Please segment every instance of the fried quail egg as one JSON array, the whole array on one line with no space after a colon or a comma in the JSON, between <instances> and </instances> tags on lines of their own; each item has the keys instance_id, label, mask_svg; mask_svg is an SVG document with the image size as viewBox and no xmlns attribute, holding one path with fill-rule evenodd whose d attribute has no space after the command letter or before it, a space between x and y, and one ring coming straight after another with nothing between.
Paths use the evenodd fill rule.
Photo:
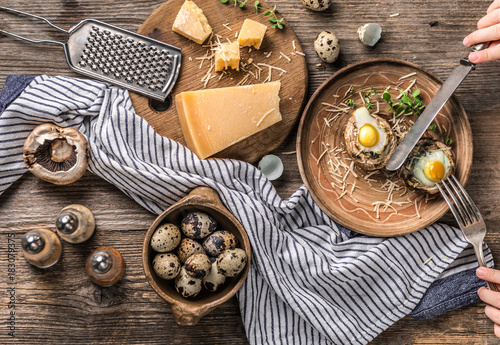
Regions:
<instances>
[{"instance_id":1,"label":"fried quail egg","mask_svg":"<svg viewBox=\"0 0 500 345\"><path fill-rule=\"evenodd\" d=\"M454 169L454 163L451 148L439 141L430 138L426 138L419 141L408 157L399 173L408 185L416 189L424 190L432 194L437 193L438 189L436 183L451 175Z\"/></svg>"},{"instance_id":2,"label":"fried quail egg","mask_svg":"<svg viewBox=\"0 0 500 345\"><path fill-rule=\"evenodd\" d=\"M347 152L352 156L356 163L366 170L376 170L384 167L389 157L396 147L396 142L391 129L387 121L376 115L371 115L366 107L361 107L354 111L348 121L344 134Z\"/></svg>"}]
</instances>

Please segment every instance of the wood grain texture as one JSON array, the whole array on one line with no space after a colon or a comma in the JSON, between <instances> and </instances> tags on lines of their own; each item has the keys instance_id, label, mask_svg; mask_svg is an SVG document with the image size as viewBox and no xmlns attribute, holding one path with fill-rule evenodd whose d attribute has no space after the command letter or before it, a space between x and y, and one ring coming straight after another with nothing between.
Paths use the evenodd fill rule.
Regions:
<instances>
[{"instance_id":1,"label":"wood grain texture","mask_svg":"<svg viewBox=\"0 0 500 345\"><path fill-rule=\"evenodd\" d=\"M171 105L167 110L161 111L146 97L135 94L130 94L137 113L148 121L158 134L166 136L186 145L174 102L175 96L182 92L214 88L231 87L239 84L246 85L259 84L265 81L269 72L269 68L258 64L264 64L283 69L286 73L272 69L272 81L281 80L280 103L281 121L217 153L212 157L241 159L253 163L279 146L288 135L297 121L305 101L308 81L306 59L294 52L304 53L291 26L285 21L285 30L275 30L262 10L258 14L253 7L238 8L229 3L224 5L218 1L197 1L212 27L214 35L220 35L220 38L213 37L214 44L219 40L223 43L236 41L236 35L246 18L265 24L268 28L261 46L259 50L247 47L240 47L241 62L250 75L242 67L239 72L230 69L225 73L212 71L213 78L205 86L202 80L210 69L210 61L200 61L200 57L212 55L214 52L172 31L172 25L178 12L185 0L170 0L162 5L148 17L138 32L149 37L166 42L182 49L182 64L179 78L169 97ZM272 8L262 0L260 5L264 8ZM253 59L253 64L248 63L249 59Z\"/></svg>"},{"instance_id":2,"label":"wood grain texture","mask_svg":"<svg viewBox=\"0 0 500 345\"><path fill-rule=\"evenodd\" d=\"M141 263L141 248L145 234L155 217L130 200L114 186L87 172L81 180L71 186L53 186L27 174L0 196L0 320L4 326L0 330L0 344L17 344L248 344L242 324L236 299L232 299L201 319L195 327L181 327L176 324L169 307L146 282ZM475 28L478 19L483 16L491 0L417 0L408 2L383 0L347 1L334 0L331 9L320 14L304 9L299 0L275 0L268 3L275 5L296 33L306 55L309 77L309 97L329 75L349 64L373 57L392 57L413 62L433 72L444 80L468 51L461 44L463 37ZM467 189L483 214L488 228L487 242L496 258L500 258L500 173L498 162L500 117L500 104L495 97L500 91L500 66L497 61L479 66L461 85L456 94L466 109L473 130L474 157L472 170ZM38 227L53 229L56 213L69 203L81 203L92 209L96 216L97 231L88 242L78 245L64 245L63 254L59 263L47 270L39 270L27 264L18 251L16 255L16 338L9 337L6 326L9 318L8 300L8 233L14 233L18 250L21 234ZM401 319L370 343L374 345L447 344L498 344L491 321L484 315L484 304L478 303L429 320ZM2 5L41 15L67 29L85 18L93 18L136 31L146 19L164 1L142 0L50 0L40 1L2 0ZM0 81L2 85L9 74L39 74L79 76L67 67L60 47L32 45L0 36ZM111 245L122 253L128 268L122 280L112 288L100 288L89 281L84 272L85 260L92 250L102 245ZM294 154L288 154L295 151L295 131L275 151L285 162L284 176L273 183L282 197L289 197L302 183ZM321 63L314 50L313 41L317 34L324 29L332 30L338 35L341 46L340 60L331 66ZM1 27L33 37L61 37L43 25L27 19L0 13ZM382 40L373 48L365 47L358 41L356 27L369 22L378 22L384 30ZM455 225L452 215L447 214L442 220Z\"/></svg>"}]
</instances>

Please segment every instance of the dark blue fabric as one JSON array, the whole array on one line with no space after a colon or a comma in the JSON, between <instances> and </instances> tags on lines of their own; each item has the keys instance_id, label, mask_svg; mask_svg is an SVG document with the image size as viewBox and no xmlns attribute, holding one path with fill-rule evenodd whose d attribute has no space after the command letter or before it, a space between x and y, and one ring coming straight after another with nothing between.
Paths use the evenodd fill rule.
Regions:
<instances>
[{"instance_id":1,"label":"dark blue fabric","mask_svg":"<svg viewBox=\"0 0 500 345\"><path fill-rule=\"evenodd\" d=\"M477 278L475 274L475 269L464 271L436 281L430 286L423 298L410 315L417 319L425 319L432 318L451 310L479 301L476 291L480 287L485 285L484 281ZM33 80L34 76L16 75L12 75L7 77L6 83L0 92L0 115L4 110ZM339 226L340 229L350 238L360 236L360 234Z\"/></svg>"},{"instance_id":2,"label":"dark blue fabric","mask_svg":"<svg viewBox=\"0 0 500 345\"><path fill-rule=\"evenodd\" d=\"M432 284L423 298L410 315L417 319L428 319L442 314L448 311L479 301L479 298L476 292L481 286L486 286L486 283L478 278L475 273L475 269L463 271L436 281Z\"/></svg>"},{"instance_id":3,"label":"dark blue fabric","mask_svg":"<svg viewBox=\"0 0 500 345\"><path fill-rule=\"evenodd\" d=\"M9 75L6 80L6 82L0 93L0 115L4 111L7 106L32 82L35 77L26 75Z\"/></svg>"}]
</instances>

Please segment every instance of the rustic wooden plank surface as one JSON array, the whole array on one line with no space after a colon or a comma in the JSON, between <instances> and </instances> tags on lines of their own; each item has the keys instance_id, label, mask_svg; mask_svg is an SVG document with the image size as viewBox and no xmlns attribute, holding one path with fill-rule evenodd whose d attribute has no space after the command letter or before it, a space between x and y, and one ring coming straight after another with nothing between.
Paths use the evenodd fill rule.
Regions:
<instances>
[{"instance_id":1,"label":"rustic wooden plank surface","mask_svg":"<svg viewBox=\"0 0 500 345\"><path fill-rule=\"evenodd\" d=\"M142 209L113 186L88 172L81 181L69 186L53 186L27 174L0 196L0 327L0 344L37 343L96 344L247 344L236 300L232 300L203 318L198 326L182 327L175 324L169 309L146 282L140 262L142 240L146 230L155 217ZM472 30L489 5L490 0L419 0L404 2L386 0L334 1L330 11L317 13L306 10L298 0L276 0L268 2L274 4L294 29L306 53L309 72L309 96L333 72L351 63L372 57L394 57L416 63L445 79L467 50L461 44L463 37ZM467 110L473 131L475 152L472 173L467 188L483 213L489 232L486 239L495 257L500 258L500 214L496 211L500 204L498 159L500 126L500 104L496 96L500 91L499 63L490 63L478 67L458 90L457 95ZM96 233L89 242L78 245L64 245L62 261L48 270L35 269L26 263L18 251L15 256L15 285L9 285L8 254L9 234L13 234L18 250L21 234L38 226L53 229L54 217L61 208L73 202L85 204L94 211L98 225ZM494 344L499 342L493 334L493 326L483 313L484 304L479 303L443 315L432 320L416 320L404 318L377 337L371 344ZM135 31L162 1L134 0L50 0L40 1L2 0L1 5L39 14L67 29L85 18L94 18ZM56 46L37 46L0 36L0 82L2 86L8 74L39 74L79 76L69 70L60 48ZM92 250L101 245L112 245L121 252L127 264L125 276L119 284L110 288L101 288L91 283L84 274L85 259ZM286 167L284 176L274 184L281 195L287 197L302 184L294 156L282 153L296 150L293 133L275 152L284 159ZM341 57L335 64L317 66L320 62L312 46L316 34L325 29L336 31L341 43ZM0 27L35 37L62 37L35 21L0 13ZM357 40L356 27L368 22L378 22L384 29L383 38L375 48L367 48ZM16 286L15 303L15 339L8 335L10 288ZM454 223L449 213L443 221Z\"/></svg>"}]
</instances>

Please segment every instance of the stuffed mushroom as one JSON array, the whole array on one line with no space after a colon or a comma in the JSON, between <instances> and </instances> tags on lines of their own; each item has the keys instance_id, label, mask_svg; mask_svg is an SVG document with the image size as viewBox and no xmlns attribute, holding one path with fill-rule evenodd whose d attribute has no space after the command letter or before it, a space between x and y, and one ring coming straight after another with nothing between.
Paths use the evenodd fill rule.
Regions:
<instances>
[{"instance_id":1,"label":"stuffed mushroom","mask_svg":"<svg viewBox=\"0 0 500 345\"><path fill-rule=\"evenodd\" d=\"M366 170L375 170L384 168L390 156L395 150L397 143L390 127L387 121L376 115L371 115L366 107L362 107L355 110L349 119L345 129L344 135L347 153L354 159L356 164Z\"/></svg>"},{"instance_id":2,"label":"stuffed mushroom","mask_svg":"<svg viewBox=\"0 0 500 345\"><path fill-rule=\"evenodd\" d=\"M406 184L413 188L425 191L432 194L439 192L436 183L453 174L455 164L451 148L440 141L428 138L424 138L419 141L399 171L399 175L402 177Z\"/></svg>"}]
</instances>

